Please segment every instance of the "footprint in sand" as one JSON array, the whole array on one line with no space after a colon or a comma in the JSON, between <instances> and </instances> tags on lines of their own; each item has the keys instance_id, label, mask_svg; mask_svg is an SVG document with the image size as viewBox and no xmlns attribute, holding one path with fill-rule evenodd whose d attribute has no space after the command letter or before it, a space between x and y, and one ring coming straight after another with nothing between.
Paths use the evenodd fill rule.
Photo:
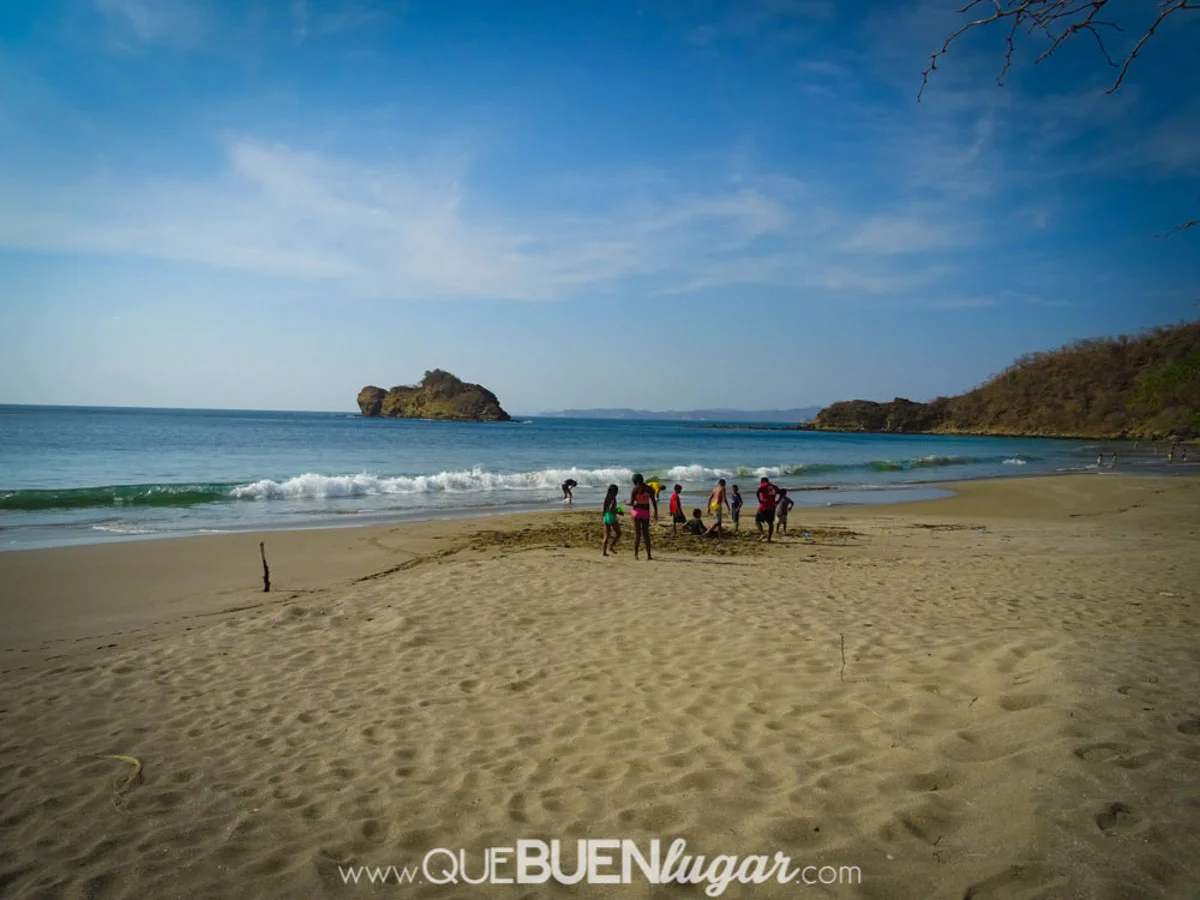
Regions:
<instances>
[{"instance_id":1,"label":"footprint in sand","mask_svg":"<svg viewBox=\"0 0 1200 900\"><path fill-rule=\"evenodd\" d=\"M1067 884L1068 880L1047 866L1041 865L1012 865L1003 871L968 887L963 896L963 900L1034 900L1049 895L1050 890Z\"/></svg>"},{"instance_id":2,"label":"footprint in sand","mask_svg":"<svg viewBox=\"0 0 1200 900\"><path fill-rule=\"evenodd\" d=\"M1075 748L1073 752L1078 758L1090 762L1119 762L1132 753L1132 747L1120 743L1106 742L1087 745Z\"/></svg>"},{"instance_id":3,"label":"footprint in sand","mask_svg":"<svg viewBox=\"0 0 1200 900\"><path fill-rule=\"evenodd\" d=\"M1120 802L1115 802L1094 818L1101 831L1107 835L1116 835L1141 831L1148 826L1142 816L1130 807Z\"/></svg>"},{"instance_id":4,"label":"footprint in sand","mask_svg":"<svg viewBox=\"0 0 1200 900\"><path fill-rule=\"evenodd\" d=\"M1133 748L1127 745L1118 743L1100 743L1076 748L1073 752L1079 758L1089 762L1110 763L1126 769L1133 770L1139 769L1160 759L1162 754L1152 750L1134 754Z\"/></svg>"},{"instance_id":5,"label":"footprint in sand","mask_svg":"<svg viewBox=\"0 0 1200 900\"><path fill-rule=\"evenodd\" d=\"M1177 730L1183 734L1194 735L1200 735L1200 719L1190 719L1182 722L1177 725Z\"/></svg>"},{"instance_id":6,"label":"footprint in sand","mask_svg":"<svg viewBox=\"0 0 1200 900\"><path fill-rule=\"evenodd\" d=\"M1047 694L1013 694L1002 696L998 704L1003 710L1011 712L1027 710L1044 704L1047 699Z\"/></svg>"}]
</instances>

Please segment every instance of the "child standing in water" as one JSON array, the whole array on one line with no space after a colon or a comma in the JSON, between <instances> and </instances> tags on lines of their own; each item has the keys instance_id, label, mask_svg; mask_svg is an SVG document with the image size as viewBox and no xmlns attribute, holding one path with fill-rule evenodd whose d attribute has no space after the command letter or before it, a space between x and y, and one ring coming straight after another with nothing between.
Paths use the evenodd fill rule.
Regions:
<instances>
[{"instance_id":1,"label":"child standing in water","mask_svg":"<svg viewBox=\"0 0 1200 900\"><path fill-rule=\"evenodd\" d=\"M618 487L615 483L608 486L603 506L602 520L604 527L603 555L608 557L610 549L615 554L617 545L621 534L621 529L618 517L621 513L617 501Z\"/></svg>"}]
</instances>

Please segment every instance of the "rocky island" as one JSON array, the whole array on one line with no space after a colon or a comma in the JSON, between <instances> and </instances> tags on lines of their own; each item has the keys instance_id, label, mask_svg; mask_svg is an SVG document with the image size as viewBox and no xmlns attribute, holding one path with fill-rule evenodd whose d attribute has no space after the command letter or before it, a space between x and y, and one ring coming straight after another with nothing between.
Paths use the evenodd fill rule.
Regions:
<instances>
[{"instance_id":1,"label":"rocky island","mask_svg":"<svg viewBox=\"0 0 1200 900\"><path fill-rule=\"evenodd\" d=\"M478 384L464 382L452 374L439 369L425 372L422 383L414 386L397 386L388 390L369 385L361 389L356 400L363 417L415 418L460 421L510 421L511 417L500 405L494 393Z\"/></svg>"},{"instance_id":2,"label":"rocky island","mask_svg":"<svg viewBox=\"0 0 1200 900\"><path fill-rule=\"evenodd\" d=\"M1200 321L1154 329L1133 337L1087 339L1059 349L1023 356L1004 371L970 392L923 403L900 398L884 403L862 400L837 402L821 410L806 428L827 431L962 434L1091 438L1188 439L1200 436Z\"/></svg>"}]
</instances>

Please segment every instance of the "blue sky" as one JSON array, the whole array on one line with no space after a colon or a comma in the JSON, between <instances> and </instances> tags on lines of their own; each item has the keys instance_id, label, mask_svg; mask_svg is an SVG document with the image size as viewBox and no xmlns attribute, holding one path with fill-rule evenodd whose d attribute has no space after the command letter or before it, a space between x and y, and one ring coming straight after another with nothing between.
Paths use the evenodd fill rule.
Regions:
<instances>
[{"instance_id":1,"label":"blue sky","mask_svg":"<svg viewBox=\"0 0 1200 900\"><path fill-rule=\"evenodd\" d=\"M961 0L873 3L791 0L528 3L354 0L9 0L0 12L0 402L349 410L361 385L409 383L434 366L489 385L514 412L590 406L770 408L815 405L850 397L923 399L970 388L1025 352L1198 316L1200 228L1161 239L1155 235L1200 214L1200 12L1170 18L1111 96L1112 71L1083 39L1035 67L1040 43L1023 42L1004 88L997 87L1002 35L982 34L954 46L919 104L915 100L928 55L957 24ZM1112 44L1119 53L1155 13L1149 0L1113 0L1128 30Z\"/></svg>"}]
</instances>

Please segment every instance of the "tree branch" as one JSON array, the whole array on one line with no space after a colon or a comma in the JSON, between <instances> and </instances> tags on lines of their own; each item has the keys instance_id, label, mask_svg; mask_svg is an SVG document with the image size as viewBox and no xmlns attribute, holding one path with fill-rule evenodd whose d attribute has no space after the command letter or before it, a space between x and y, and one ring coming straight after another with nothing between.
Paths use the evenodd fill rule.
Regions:
<instances>
[{"instance_id":1,"label":"tree branch","mask_svg":"<svg viewBox=\"0 0 1200 900\"><path fill-rule=\"evenodd\" d=\"M1163 233L1156 235L1156 238L1161 238L1168 237L1178 232L1184 231L1200 225L1200 219L1196 219L1181 224L1174 227Z\"/></svg>"},{"instance_id":2,"label":"tree branch","mask_svg":"<svg viewBox=\"0 0 1200 900\"><path fill-rule=\"evenodd\" d=\"M1035 59L1035 64L1049 58L1066 42L1080 32L1091 33L1108 65L1120 70L1108 93L1114 93L1123 83L1135 59L1166 18L1179 11L1200 9L1200 0L1160 0L1158 15L1119 66L1109 53L1099 29L1124 30L1115 22L1096 18L1111 0L989 0L994 12L965 23L947 37L941 46L931 54L929 66L923 71L921 85L916 98L920 102L933 72L954 43L967 32L1005 20L1009 22L1004 57L996 82L1001 85L1012 66L1017 32L1023 29L1031 34L1036 31L1044 32L1051 45ZM971 0L957 12L963 15L970 14L983 4L985 0Z\"/></svg>"},{"instance_id":3,"label":"tree branch","mask_svg":"<svg viewBox=\"0 0 1200 900\"><path fill-rule=\"evenodd\" d=\"M1173 3L1169 3L1169 0L1163 0L1161 12L1154 22L1134 47L1126 59L1116 80L1107 93L1112 94L1120 87L1132 63L1142 48L1153 35L1161 23L1170 15L1180 10L1195 9L1199 8L1189 0L1177 0Z\"/></svg>"}]
</instances>

